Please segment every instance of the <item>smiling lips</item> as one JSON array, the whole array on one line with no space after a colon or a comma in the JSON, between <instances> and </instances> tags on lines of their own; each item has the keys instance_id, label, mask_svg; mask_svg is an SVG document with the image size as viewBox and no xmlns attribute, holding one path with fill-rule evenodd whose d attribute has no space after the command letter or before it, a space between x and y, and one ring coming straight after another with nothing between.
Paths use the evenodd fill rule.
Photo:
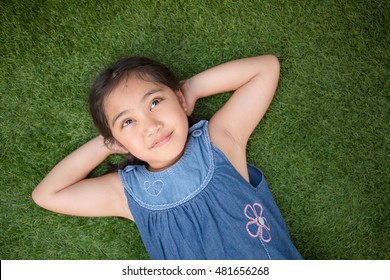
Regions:
<instances>
[{"instance_id":1,"label":"smiling lips","mask_svg":"<svg viewBox=\"0 0 390 280\"><path fill-rule=\"evenodd\" d=\"M173 132L169 133L169 134L162 137L155 142L152 146L152 148L157 148L162 146L168 142L171 138Z\"/></svg>"}]
</instances>

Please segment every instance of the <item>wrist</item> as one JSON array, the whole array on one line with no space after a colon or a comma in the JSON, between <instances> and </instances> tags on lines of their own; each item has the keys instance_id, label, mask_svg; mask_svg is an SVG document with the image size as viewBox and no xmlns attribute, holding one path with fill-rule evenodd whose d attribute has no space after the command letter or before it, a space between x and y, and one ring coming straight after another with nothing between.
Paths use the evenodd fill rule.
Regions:
<instances>
[{"instance_id":1,"label":"wrist","mask_svg":"<svg viewBox=\"0 0 390 280\"><path fill-rule=\"evenodd\" d=\"M91 140L92 143L90 144L94 145L94 151L98 153L105 157L109 157L111 155L115 153L115 152L110 149L109 148L105 142L104 137L100 135Z\"/></svg>"},{"instance_id":2,"label":"wrist","mask_svg":"<svg viewBox=\"0 0 390 280\"><path fill-rule=\"evenodd\" d=\"M194 77L191 78L186 80L183 85L182 88L182 90L187 99L191 100L195 102L200 98L201 98L201 95L195 79L194 80Z\"/></svg>"}]
</instances>

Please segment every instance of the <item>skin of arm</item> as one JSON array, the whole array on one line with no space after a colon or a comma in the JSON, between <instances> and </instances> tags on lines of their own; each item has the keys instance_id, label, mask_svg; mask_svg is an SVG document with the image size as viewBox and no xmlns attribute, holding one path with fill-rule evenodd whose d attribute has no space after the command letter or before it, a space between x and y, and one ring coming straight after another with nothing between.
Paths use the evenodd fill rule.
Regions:
<instances>
[{"instance_id":1,"label":"skin of arm","mask_svg":"<svg viewBox=\"0 0 390 280\"><path fill-rule=\"evenodd\" d=\"M185 81L182 88L188 107L188 112L191 113L197 100L201 98L224 92L235 91L225 105L210 119L209 126L210 137L213 144L223 152L241 175L249 182L246 160L246 148L247 142L251 134L266 112L272 100L278 84L280 69L279 61L274 55L264 55L231 61L217 66L200 73Z\"/></svg>"},{"instance_id":2,"label":"skin of arm","mask_svg":"<svg viewBox=\"0 0 390 280\"><path fill-rule=\"evenodd\" d=\"M57 164L33 191L32 198L38 205L48 210L64 214L83 216L118 216L133 219L127 206L127 202L123 193L124 191L117 173L108 174L100 177L85 179L90 172L101 163L110 155L115 152L107 147L103 141L103 137L99 136L86 143L70 154ZM116 152L121 151L117 148Z\"/></svg>"}]
</instances>

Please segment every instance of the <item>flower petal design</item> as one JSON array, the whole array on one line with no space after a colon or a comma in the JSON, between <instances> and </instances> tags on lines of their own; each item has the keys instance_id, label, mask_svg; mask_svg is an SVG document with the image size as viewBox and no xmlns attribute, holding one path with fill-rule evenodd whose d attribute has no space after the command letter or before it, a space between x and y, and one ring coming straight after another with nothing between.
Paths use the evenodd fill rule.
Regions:
<instances>
[{"instance_id":1,"label":"flower petal design","mask_svg":"<svg viewBox=\"0 0 390 280\"><path fill-rule=\"evenodd\" d=\"M255 211L252 206L252 205L247 204L244 209L244 213L246 217L250 220L255 220L257 216L256 217Z\"/></svg>"},{"instance_id":2,"label":"flower petal design","mask_svg":"<svg viewBox=\"0 0 390 280\"><path fill-rule=\"evenodd\" d=\"M271 240L271 236L270 232L271 230L269 224L267 220L263 215L263 208L261 204L259 203L254 203L253 206L249 204L246 205L244 209L244 214L249 220L247 224L246 225L246 229L249 235L253 238L259 237L262 241L266 242L270 242Z\"/></svg>"},{"instance_id":3,"label":"flower petal design","mask_svg":"<svg viewBox=\"0 0 390 280\"><path fill-rule=\"evenodd\" d=\"M260 233L258 225L256 221L257 220L252 220L247 223L246 228L249 235L254 238L258 237Z\"/></svg>"}]
</instances>

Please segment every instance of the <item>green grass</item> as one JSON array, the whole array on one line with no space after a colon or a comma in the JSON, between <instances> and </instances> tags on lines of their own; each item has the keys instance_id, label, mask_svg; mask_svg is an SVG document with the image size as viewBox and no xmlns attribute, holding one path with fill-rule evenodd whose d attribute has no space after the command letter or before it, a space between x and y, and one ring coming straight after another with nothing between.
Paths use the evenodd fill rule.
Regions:
<instances>
[{"instance_id":1,"label":"green grass","mask_svg":"<svg viewBox=\"0 0 390 280\"><path fill-rule=\"evenodd\" d=\"M89 117L86 104L86 93L96 73L113 60L123 55L143 55L159 59L185 78L217 64L233 59L267 53L277 54L281 63L281 79L276 96L267 114L254 133L248 148L248 160L262 168L276 200L287 222L293 241L306 259L390 259L390 174L390 110L389 59L390 1L362 1L255 1L199 1L195 0L165 1L99 1L19 0L4 0L0 5L0 69L1 73L0 94L0 178L1 198L0 259L148 259L135 225L123 219L113 218L85 218L64 216L40 209L31 201L31 192L38 183L59 160L96 134ZM226 94L200 101L195 114L209 117L228 98Z\"/></svg>"}]
</instances>

